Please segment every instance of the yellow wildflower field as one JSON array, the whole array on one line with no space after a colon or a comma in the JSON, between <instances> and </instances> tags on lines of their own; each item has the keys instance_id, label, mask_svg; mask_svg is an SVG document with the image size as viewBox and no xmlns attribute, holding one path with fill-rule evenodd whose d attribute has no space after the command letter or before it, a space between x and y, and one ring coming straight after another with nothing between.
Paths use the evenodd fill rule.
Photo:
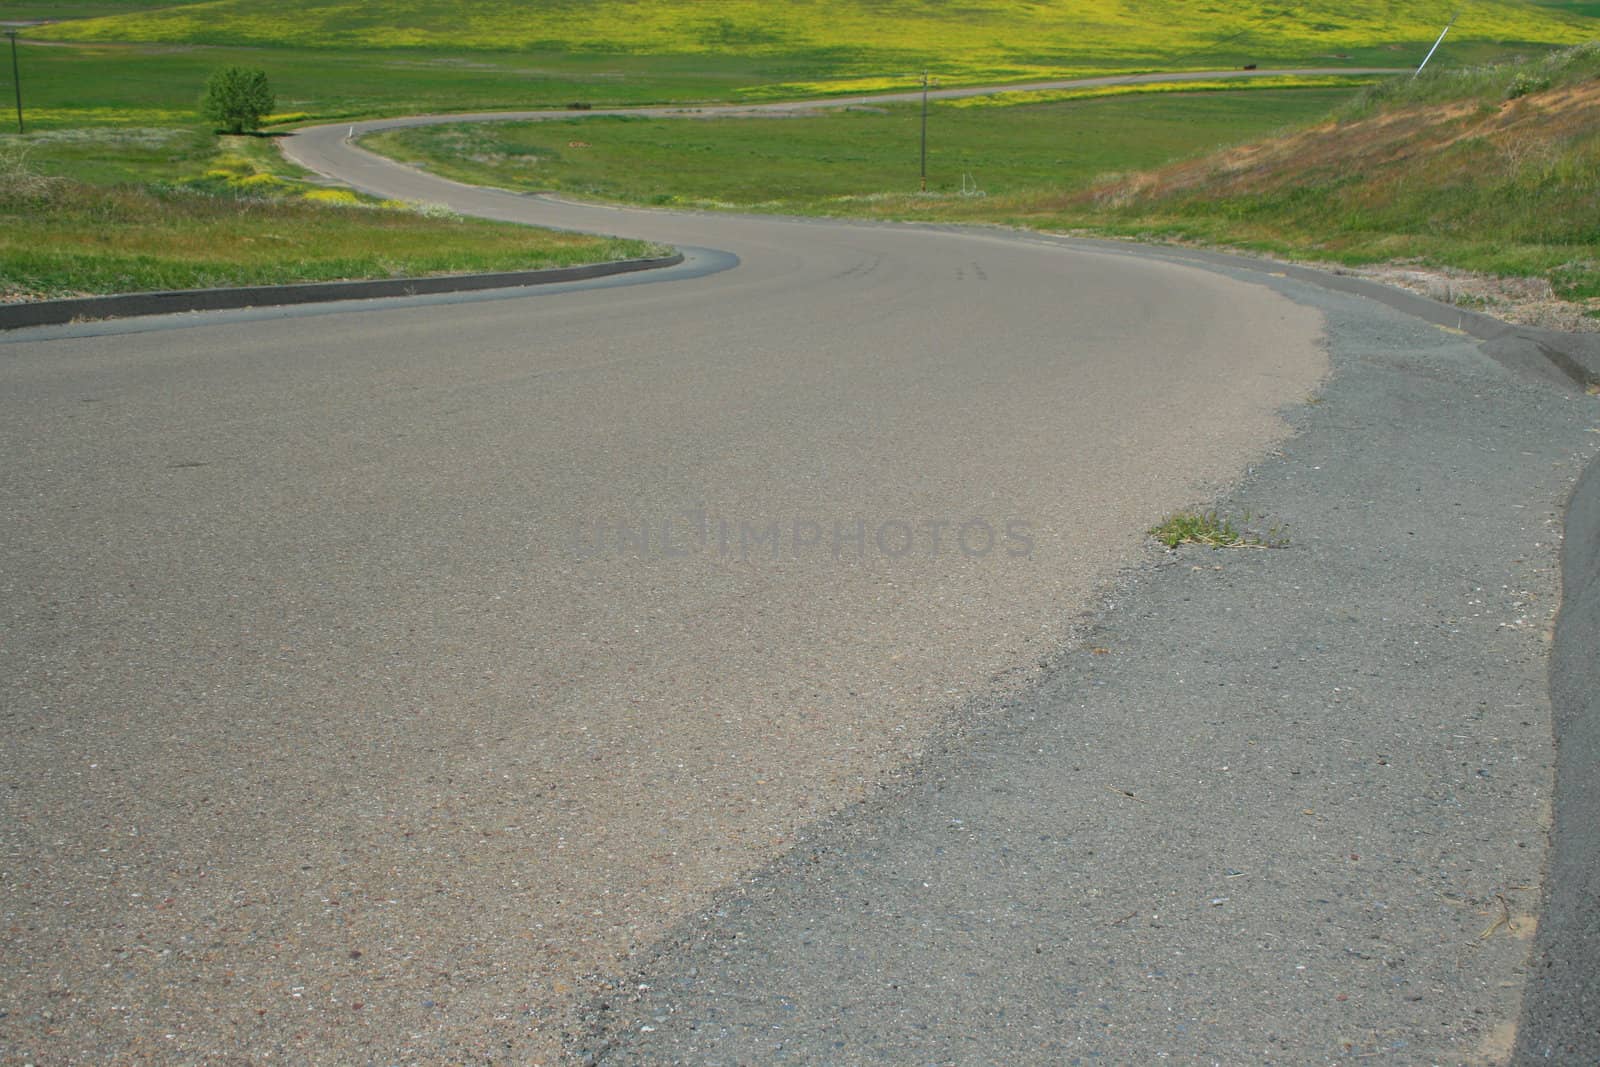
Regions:
<instances>
[{"instance_id":1,"label":"yellow wildflower field","mask_svg":"<svg viewBox=\"0 0 1600 1067\"><path fill-rule=\"evenodd\" d=\"M1127 69L1153 65L1192 66L1208 54L1258 54L1261 58L1331 56L1359 48L1431 40L1459 6L1455 0L1310 0L1291 6L1256 0L922 0L892 5L866 0L551 0L533 4L503 0L387 0L297 0L271 5L259 0L213 1L54 25L47 36L80 41L149 41L381 49L520 49L608 54L772 56L800 60L837 77L880 78L899 88L905 73L933 68L949 80L1020 79L1075 69ZM1464 10L1453 32L1456 40L1575 43L1594 37L1594 22L1515 0L1478 0Z\"/></svg>"},{"instance_id":2,"label":"yellow wildflower field","mask_svg":"<svg viewBox=\"0 0 1600 1067\"><path fill-rule=\"evenodd\" d=\"M961 109L1006 107L1024 105L1057 103L1066 101L1130 95L1256 90L1279 88L1311 89L1316 88L1340 88L1374 80L1375 76L1332 75L1328 76L1296 77L1291 76L1180 81L1101 86L1056 90L1033 90L997 93L942 101L944 106Z\"/></svg>"}]
</instances>

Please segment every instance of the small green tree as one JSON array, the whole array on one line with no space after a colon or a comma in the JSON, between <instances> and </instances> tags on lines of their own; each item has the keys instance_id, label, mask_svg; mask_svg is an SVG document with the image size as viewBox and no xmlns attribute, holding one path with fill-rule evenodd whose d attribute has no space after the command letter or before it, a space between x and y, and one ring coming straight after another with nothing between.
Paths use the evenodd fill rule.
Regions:
<instances>
[{"instance_id":1,"label":"small green tree","mask_svg":"<svg viewBox=\"0 0 1600 1067\"><path fill-rule=\"evenodd\" d=\"M200 105L202 115L217 124L224 133L236 134L259 129L265 116L271 113L276 105L264 71L237 66L227 66L214 71L208 80Z\"/></svg>"}]
</instances>

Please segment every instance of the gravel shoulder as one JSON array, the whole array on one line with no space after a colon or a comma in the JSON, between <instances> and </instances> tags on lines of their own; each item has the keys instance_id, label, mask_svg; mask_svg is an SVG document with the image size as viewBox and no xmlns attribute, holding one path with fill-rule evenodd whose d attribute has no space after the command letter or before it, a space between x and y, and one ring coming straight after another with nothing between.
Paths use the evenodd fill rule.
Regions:
<instances>
[{"instance_id":1,"label":"gravel shoulder","mask_svg":"<svg viewBox=\"0 0 1600 1067\"><path fill-rule=\"evenodd\" d=\"M1327 314L1334 376L1315 401L1291 413L1298 433L1221 503L1289 525L1291 544L1275 551L1151 550L1032 693L997 705L975 707L913 777L817 828L784 859L725 895L596 1003L569 1045L576 1059L609 1064L1081 1062L1346 1062L1381 1054L1407 1062L1496 1063L1512 1056L1540 905L1556 755L1548 673L1560 588L1559 559L1565 501L1600 444L1600 401L1495 362L1470 338L1363 300L1279 281L1279 289ZM1557 694L1581 693L1585 666Z\"/></svg>"},{"instance_id":2,"label":"gravel shoulder","mask_svg":"<svg viewBox=\"0 0 1600 1067\"><path fill-rule=\"evenodd\" d=\"M1600 633L1600 464L1590 464L1569 506L1563 555L1563 603L1552 662L1551 684L1558 742L1557 803L1545 903L1535 948L1518 1048L1519 1063L1600 1062L1600 986L1594 962L1600 958L1600 781L1593 773L1600 755L1600 663L1597 659L1595 634Z\"/></svg>"}]
</instances>

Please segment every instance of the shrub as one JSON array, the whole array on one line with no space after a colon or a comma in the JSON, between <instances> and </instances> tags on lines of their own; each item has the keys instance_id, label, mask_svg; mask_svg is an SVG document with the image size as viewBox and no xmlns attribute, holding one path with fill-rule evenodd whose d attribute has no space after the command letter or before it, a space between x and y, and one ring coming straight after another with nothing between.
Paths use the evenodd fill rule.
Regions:
<instances>
[{"instance_id":1,"label":"shrub","mask_svg":"<svg viewBox=\"0 0 1600 1067\"><path fill-rule=\"evenodd\" d=\"M217 70L209 78L200 105L202 115L217 124L224 133L237 134L260 129L263 118L271 113L276 105L264 71L236 66L229 66Z\"/></svg>"},{"instance_id":2,"label":"shrub","mask_svg":"<svg viewBox=\"0 0 1600 1067\"><path fill-rule=\"evenodd\" d=\"M65 184L62 179L39 174L29 164L27 146L9 144L0 146L0 208L38 206L51 200Z\"/></svg>"},{"instance_id":3,"label":"shrub","mask_svg":"<svg viewBox=\"0 0 1600 1067\"><path fill-rule=\"evenodd\" d=\"M1513 100L1533 93L1545 91L1549 86L1549 79L1538 77L1525 72L1519 72L1513 77L1505 95L1507 100Z\"/></svg>"}]
</instances>

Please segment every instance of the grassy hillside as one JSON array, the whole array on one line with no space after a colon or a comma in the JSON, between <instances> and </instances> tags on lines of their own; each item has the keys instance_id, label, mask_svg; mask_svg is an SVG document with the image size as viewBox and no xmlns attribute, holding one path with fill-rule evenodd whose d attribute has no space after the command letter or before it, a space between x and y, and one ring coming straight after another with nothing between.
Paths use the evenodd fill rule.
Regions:
<instances>
[{"instance_id":1,"label":"grassy hillside","mask_svg":"<svg viewBox=\"0 0 1600 1067\"><path fill-rule=\"evenodd\" d=\"M211 70L234 63L266 71L283 111L314 121L428 112L565 106L576 99L607 107L728 98L768 77L806 76L808 68L786 68L777 63L723 56L711 63L699 57L612 57L508 53L436 54L429 52L108 44L63 45L32 42L23 37L20 51L29 130L115 125L168 125L197 122L196 104ZM0 60L0 131L9 128L10 77L8 57Z\"/></svg>"},{"instance_id":2,"label":"grassy hillside","mask_svg":"<svg viewBox=\"0 0 1600 1067\"><path fill-rule=\"evenodd\" d=\"M454 124L397 130L366 137L363 145L458 180L524 190L545 190L638 203L818 214L850 214L869 206L918 202L920 110L914 103L786 117L703 119L592 118L532 123ZM1148 167L1320 117L1353 92L1348 79L1324 79L1340 87L1191 92L1084 94L1081 98L1002 106L981 98L933 104L929 122L929 192L957 196L965 183L993 196L1048 189L1081 188L1106 171Z\"/></svg>"},{"instance_id":3,"label":"grassy hillside","mask_svg":"<svg viewBox=\"0 0 1600 1067\"><path fill-rule=\"evenodd\" d=\"M1253 0L1198 4L1185 0L925 0L891 5L873 0L547 0L535 4L505 0L393 0L380 4L354 0L214 0L55 25L47 35L62 40L381 49L472 50L659 56L702 54L804 60L814 80L902 74L928 67L954 80L1016 79L1066 71L1265 62L1412 61L1417 43L1430 41L1458 6L1454 0L1305 0L1295 5ZM1475 42L1575 43L1593 35L1593 24L1565 10L1510 0L1478 0L1465 10L1453 33L1458 50Z\"/></svg>"},{"instance_id":4,"label":"grassy hillside","mask_svg":"<svg viewBox=\"0 0 1600 1067\"><path fill-rule=\"evenodd\" d=\"M0 300L11 301L106 293L532 269L601 262L648 254L648 245L445 217L428 217L404 210L362 209L353 197L343 209L303 199L223 198L174 189L126 186L108 190L65 181L31 192L0 180ZM108 247L107 233L116 233L115 247Z\"/></svg>"},{"instance_id":5,"label":"grassy hillside","mask_svg":"<svg viewBox=\"0 0 1600 1067\"><path fill-rule=\"evenodd\" d=\"M1600 45L1590 45L1536 61L1438 73L1375 85L1328 120L1283 136L1238 146L1156 170L1103 180L1089 189L1050 197L1022 198L989 208L1008 220L1042 228L1066 228L1218 243L1352 264L1395 261L1549 280L1557 294L1600 310L1600 176Z\"/></svg>"},{"instance_id":6,"label":"grassy hillside","mask_svg":"<svg viewBox=\"0 0 1600 1067\"><path fill-rule=\"evenodd\" d=\"M149 0L7 0L0 8L0 24L25 23L41 20L82 19L141 13L182 2L202 2L202 0L172 0L171 4Z\"/></svg>"},{"instance_id":7,"label":"grassy hillside","mask_svg":"<svg viewBox=\"0 0 1600 1067\"><path fill-rule=\"evenodd\" d=\"M47 132L27 139L0 135L0 302L134 291L557 267L658 254L663 250L647 244L463 219L424 205L381 202L304 182L265 138L215 136L194 129L98 128Z\"/></svg>"},{"instance_id":8,"label":"grassy hillside","mask_svg":"<svg viewBox=\"0 0 1600 1067\"><path fill-rule=\"evenodd\" d=\"M1455 0L1314 0L1293 8L1268 0L915 0L802 0L781 4L742 0L458 0L398 0L381 4L352 0L187 0L7 0L23 14L62 20L24 29L21 45L24 89L32 127L45 129L97 124L167 125L186 120L209 70L233 62L266 70L283 110L315 121L439 110L490 110L590 104L598 107L816 96L910 87L928 69L945 85L1014 81L1112 70L1229 68L1245 65L1402 66L1417 64L1454 8ZM1557 0L1546 6L1517 0L1478 0L1463 11L1436 65L1482 62L1600 36L1600 19L1581 17L1587 7Z\"/></svg>"}]
</instances>

